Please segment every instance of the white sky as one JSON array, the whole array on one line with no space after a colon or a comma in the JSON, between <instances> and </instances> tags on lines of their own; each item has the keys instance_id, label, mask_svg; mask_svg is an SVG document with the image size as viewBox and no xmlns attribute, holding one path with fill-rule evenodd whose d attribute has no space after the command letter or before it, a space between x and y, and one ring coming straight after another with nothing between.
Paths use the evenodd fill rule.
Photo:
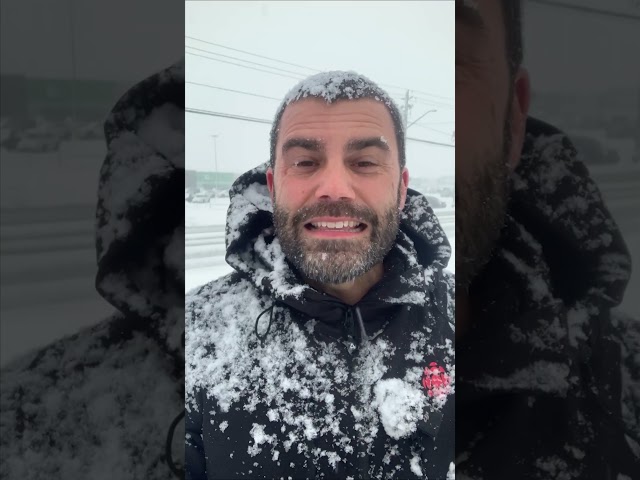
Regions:
<instances>
[{"instance_id":1,"label":"white sky","mask_svg":"<svg viewBox=\"0 0 640 480\"><path fill-rule=\"evenodd\" d=\"M526 1L524 13L524 33L525 63L531 74L532 85L535 90L546 92L597 93L616 88L637 89L640 85L640 62L638 58L638 47L640 43L640 22L636 20L627 20L543 5ZM640 15L640 2L635 0L563 0L564 3L570 3L636 15Z\"/></svg>"},{"instance_id":2,"label":"white sky","mask_svg":"<svg viewBox=\"0 0 640 480\"><path fill-rule=\"evenodd\" d=\"M104 80L116 80L135 83L173 63L183 55L182 38L184 34L184 26L180 20L183 14L183 3L175 1L132 0L1 0L0 5L0 63L2 73L19 73L31 76L69 78L73 76L71 48L72 31L75 42L77 78L90 78Z\"/></svg>"},{"instance_id":3,"label":"white sky","mask_svg":"<svg viewBox=\"0 0 640 480\"><path fill-rule=\"evenodd\" d=\"M432 109L436 109L409 129L409 136L452 144L454 126L455 70L455 18L453 1L393 2L227 2L186 2L185 35L199 39L319 70L354 70L383 85L397 99L403 97L406 89L419 90L420 100L411 111L410 122ZM241 64L238 60L188 48L194 47L294 72L278 72L292 77L274 75L186 54L186 76L189 81L268 96L279 100L266 99L186 84L186 107L271 120L286 92L303 76L314 74L313 70L291 66L186 38L186 51ZM240 173L269 159L269 125L186 113L186 153L187 169L214 170L213 134L217 134L217 157L219 170ZM408 142L407 154L410 173L418 177L436 177L454 174L455 149L414 142Z\"/></svg>"}]
</instances>

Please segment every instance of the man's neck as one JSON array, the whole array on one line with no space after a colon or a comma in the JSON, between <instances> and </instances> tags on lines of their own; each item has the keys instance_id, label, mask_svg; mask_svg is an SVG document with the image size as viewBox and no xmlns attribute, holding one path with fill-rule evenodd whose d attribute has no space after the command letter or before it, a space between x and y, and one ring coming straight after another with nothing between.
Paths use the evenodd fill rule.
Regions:
<instances>
[{"instance_id":1,"label":"man's neck","mask_svg":"<svg viewBox=\"0 0 640 480\"><path fill-rule=\"evenodd\" d=\"M349 305L354 305L360 301L372 287L382 279L384 272L384 268L383 263L379 263L366 273L350 282L339 284L322 284L309 280L308 283L315 288L336 297Z\"/></svg>"}]
</instances>

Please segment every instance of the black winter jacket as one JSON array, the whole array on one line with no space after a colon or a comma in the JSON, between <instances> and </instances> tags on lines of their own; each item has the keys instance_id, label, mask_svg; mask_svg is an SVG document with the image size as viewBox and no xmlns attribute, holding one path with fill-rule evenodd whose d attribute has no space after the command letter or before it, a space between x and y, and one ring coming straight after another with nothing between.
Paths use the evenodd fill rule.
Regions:
<instances>
[{"instance_id":1,"label":"black winter jacket","mask_svg":"<svg viewBox=\"0 0 640 480\"><path fill-rule=\"evenodd\" d=\"M273 231L271 207L263 165L239 178L232 188L227 225L227 261L237 271L188 294L186 312L186 466L188 479L275 478L417 478L444 479L453 465L455 384L452 275L444 270L451 249L425 197L410 190L396 243L385 261L385 277L352 307L301 282L293 267L286 261Z\"/></svg>"},{"instance_id":2,"label":"black winter jacket","mask_svg":"<svg viewBox=\"0 0 640 480\"><path fill-rule=\"evenodd\" d=\"M639 478L640 464L632 449L640 431L638 416L640 367L637 351L640 341L640 322L612 310L621 300L632 266L626 246L597 189L567 136L550 125L530 118L521 162L513 177L513 190L505 225L491 261L470 288L474 326L457 344L457 353L456 468L463 478L510 479L594 479Z\"/></svg>"}]
</instances>

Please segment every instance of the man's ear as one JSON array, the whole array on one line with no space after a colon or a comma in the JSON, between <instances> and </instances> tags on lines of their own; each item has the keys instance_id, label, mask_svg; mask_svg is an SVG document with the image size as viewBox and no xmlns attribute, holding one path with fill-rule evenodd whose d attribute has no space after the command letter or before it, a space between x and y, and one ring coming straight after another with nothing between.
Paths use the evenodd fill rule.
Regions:
<instances>
[{"instance_id":1,"label":"man's ear","mask_svg":"<svg viewBox=\"0 0 640 480\"><path fill-rule=\"evenodd\" d=\"M270 193L271 199L273 203L274 180L274 176L272 167L268 167L266 174L267 186Z\"/></svg>"},{"instance_id":2,"label":"man's ear","mask_svg":"<svg viewBox=\"0 0 640 480\"><path fill-rule=\"evenodd\" d=\"M529 74L525 68L519 68L514 80L510 112L511 146L508 155L509 166L512 171L516 168L520 161L522 149L526 133L526 122L529 111L531 95Z\"/></svg>"},{"instance_id":3,"label":"man's ear","mask_svg":"<svg viewBox=\"0 0 640 480\"><path fill-rule=\"evenodd\" d=\"M400 198L399 209L403 211L406 201L407 192L409 181L409 173L406 167L401 171L400 184Z\"/></svg>"}]
</instances>

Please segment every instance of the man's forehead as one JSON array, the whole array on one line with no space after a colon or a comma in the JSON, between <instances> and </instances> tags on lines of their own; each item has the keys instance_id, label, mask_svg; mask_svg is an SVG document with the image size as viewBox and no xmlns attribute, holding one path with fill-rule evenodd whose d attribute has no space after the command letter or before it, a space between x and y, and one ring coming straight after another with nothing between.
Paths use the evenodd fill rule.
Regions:
<instances>
[{"instance_id":1,"label":"man's forehead","mask_svg":"<svg viewBox=\"0 0 640 480\"><path fill-rule=\"evenodd\" d=\"M373 99L339 100L330 104L320 99L312 98L297 101L290 104L284 111L280 124L280 134L286 136L288 131L294 129L325 127L343 128L347 124L351 124L355 127L386 129L393 129L393 122L390 114L385 105L378 101Z\"/></svg>"}]
</instances>

